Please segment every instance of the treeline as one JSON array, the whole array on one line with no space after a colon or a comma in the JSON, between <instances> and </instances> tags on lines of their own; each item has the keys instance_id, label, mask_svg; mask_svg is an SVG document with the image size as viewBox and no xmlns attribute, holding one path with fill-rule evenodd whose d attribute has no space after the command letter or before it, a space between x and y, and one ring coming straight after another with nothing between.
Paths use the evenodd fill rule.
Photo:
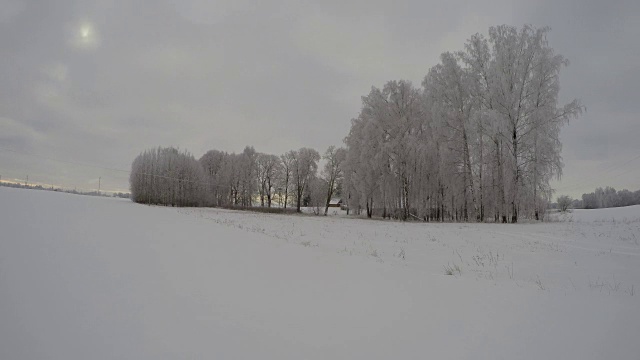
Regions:
<instances>
[{"instance_id":1,"label":"treeline","mask_svg":"<svg viewBox=\"0 0 640 360\"><path fill-rule=\"evenodd\" d=\"M174 148L160 148L145 151L133 161L130 177L130 183L131 197L133 201L141 203L177 206L198 206L203 204L203 198L205 187L203 170L199 163L192 155L185 151L180 151Z\"/></svg>"},{"instance_id":2,"label":"treeline","mask_svg":"<svg viewBox=\"0 0 640 360\"><path fill-rule=\"evenodd\" d=\"M582 194L582 200L575 200L573 204L574 208L594 209L603 208L620 207L634 205L640 205L640 190L633 192L626 189L618 191L611 187L602 188L598 187L594 192Z\"/></svg>"},{"instance_id":3,"label":"treeline","mask_svg":"<svg viewBox=\"0 0 640 360\"><path fill-rule=\"evenodd\" d=\"M562 175L560 128L583 111L582 105L576 100L562 106L558 106L559 72L568 62L549 47L546 39L549 28L499 26L490 28L488 39L477 33L467 41L462 51L442 54L440 63L430 69L419 89L406 81L390 81L381 89L375 87L364 97L360 115L352 121L351 130L345 141L348 148L344 187L350 206L364 208L370 218L374 211L382 211L379 215L428 220L485 221L517 222L522 216L540 219L552 195L549 180Z\"/></svg>"},{"instance_id":4,"label":"treeline","mask_svg":"<svg viewBox=\"0 0 640 360\"><path fill-rule=\"evenodd\" d=\"M128 193L117 192L91 191L79 191L75 189L64 189L59 187L49 186L35 185L23 184L15 182L0 182L0 186L15 188L50 191L61 192L79 195L98 196L107 197L130 198L130 194Z\"/></svg>"},{"instance_id":5,"label":"treeline","mask_svg":"<svg viewBox=\"0 0 640 360\"><path fill-rule=\"evenodd\" d=\"M578 99L564 105L558 105L559 70L568 64L565 58L555 53L546 40L549 28L499 26L490 28L488 39L477 33L467 41L462 51L442 54L440 63L428 70L420 88L407 81L389 81L381 89L373 87L368 95L362 98L362 109L358 117L352 120L350 132L345 139L346 149L329 148L325 154L325 168L318 172L319 152L305 148L279 155L257 153L251 146L239 154L211 150L197 160L187 153L161 148L141 154L134 162L131 177L133 201L180 206L272 206L274 201L284 207L294 204L299 212L301 206L324 207L326 212L329 201L337 192L348 209L359 214L365 210L367 216L432 221L477 221L516 222L522 217L541 219L554 193L549 184L551 179L562 175L561 144L559 134L561 127L584 110Z\"/></svg>"},{"instance_id":6,"label":"treeline","mask_svg":"<svg viewBox=\"0 0 640 360\"><path fill-rule=\"evenodd\" d=\"M321 156L316 150L305 148L290 151L280 156L256 152L253 147L246 147L242 153L229 153L217 150L210 150L197 160L187 152L172 148L159 148L145 151L134 160L130 177L131 195L134 202L174 206L206 206L247 208L258 205L269 208L276 203L280 207L286 208L294 203L299 213L302 206L313 206L318 214L323 207L326 215L330 199L339 194L342 177L342 164L345 158L345 150L331 146L324 154L325 164L323 171L318 172L318 166Z\"/></svg>"}]
</instances>

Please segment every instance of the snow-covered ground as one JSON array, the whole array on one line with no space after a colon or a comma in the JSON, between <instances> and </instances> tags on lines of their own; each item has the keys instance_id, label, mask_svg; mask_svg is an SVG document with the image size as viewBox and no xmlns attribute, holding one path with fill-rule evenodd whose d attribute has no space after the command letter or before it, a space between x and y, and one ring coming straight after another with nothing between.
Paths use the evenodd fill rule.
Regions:
<instances>
[{"instance_id":1,"label":"snow-covered ground","mask_svg":"<svg viewBox=\"0 0 640 360\"><path fill-rule=\"evenodd\" d=\"M564 221L522 225L407 223L333 217L291 216L205 209L150 207L123 200L0 187L0 359L388 359L392 358L483 359L609 359L637 358L640 353L640 214L637 207L604 210L576 211Z\"/></svg>"},{"instance_id":2,"label":"snow-covered ground","mask_svg":"<svg viewBox=\"0 0 640 360\"><path fill-rule=\"evenodd\" d=\"M640 205L635 205L633 206L603 209L580 209L570 210L565 213L557 213L551 216L553 220L565 221L588 222L636 222L640 221Z\"/></svg>"}]
</instances>

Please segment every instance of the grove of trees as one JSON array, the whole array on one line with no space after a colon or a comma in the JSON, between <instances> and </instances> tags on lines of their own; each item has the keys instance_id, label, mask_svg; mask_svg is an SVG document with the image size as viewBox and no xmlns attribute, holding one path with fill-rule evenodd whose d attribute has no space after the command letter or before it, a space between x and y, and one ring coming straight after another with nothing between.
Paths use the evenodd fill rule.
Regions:
<instances>
[{"instance_id":1,"label":"grove of trees","mask_svg":"<svg viewBox=\"0 0 640 360\"><path fill-rule=\"evenodd\" d=\"M381 216L392 216L404 219L415 218L426 220L483 221L488 220L517 222L521 216L539 219L551 197L550 179L562 175L560 130L563 125L580 114L584 108L577 99L563 106L558 104L560 68L567 65L567 60L555 53L546 40L547 28L499 26L490 28L488 39L479 34L470 37L462 51L442 54L440 63L430 69L419 89L406 81L390 81L380 89L374 87L363 99L362 112L352 122L351 130L346 139L347 150L344 190L348 195L349 207L366 210L369 217L376 208L381 210Z\"/></svg>"},{"instance_id":2,"label":"grove of trees","mask_svg":"<svg viewBox=\"0 0 640 360\"><path fill-rule=\"evenodd\" d=\"M130 177L131 200L140 203L177 206L198 206L203 204L204 186L203 182L204 176L202 167L192 155L185 151L180 151L174 148L159 148L142 152L133 162Z\"/></svg>"},{"instance_id":3,"label":"grove of trees","mask_svg":"<svg viewBox=\"0 0 640 360\"><path fill-rule=\"evenodd\" d=\"M191 206L250 207L256 205L256 201L263 207L271 207L275 198L284 209L294 203L298 212L312 201L328 202L326 195L333 196L336 190L337 183L341 181L340 173L337 169L327 174L327 179L317 174L320 157L318 151L308 148L302 148L296 151L290 151L281 156L259 153L252 147L247 147L239 154L210 150L197 160L190 154L171 147L146 150L134 160L130 177L131 195L133 201L141 203L175 206ZM342 153L345 149L337 149L331 146L330 150L335 153Z\"/></svg>"},{"instance_id":4,"label":"grove of trees","mask_svg":"<svg viewBox=\"0 0 640 360\"><path fill-rule=\"evenodd\" d=\"M549 29L526 26L519 28L504 25L490 28L488 37L478 34L472 36L461 51L442 53L439 63L427 71L420 88L407 81L389 81L381 88L374 87L363 99L360 114L353 120L343 148L329 147L322 158L325 166L319 172L320 154L309 147L290 151L279 156L260 153L247 146L241 154L210 150L197 160L187 153L161 148L143 153L133 162L131 178L132 199L138 202L183 206L271 206L275 202L282 207L313 206L326 214L331 197L340 196L350 211L383 218L416 219L427 221L477 221L516 222L522 217L541 219L553 194L549 181L562 175L561 143L559 137L561 127L584 110L579 100L558 104L559 72L569 62L551 48L546 40Z\"/></svg>"},{"instance_id":5,"label":"grove of trees","mask_svg":"<svg viewBox=\"0 0 640 360\"><path fill-rule=\"evenodd\" d=\"M634 205L640 205L640 190L633 192L626 189L618 191L611 187L602 188L600 187L593 192L584 194L582 196L582 201L574 204L574 207L589 209L606 208L627 206Z\"/></svg>"}]
</instances>

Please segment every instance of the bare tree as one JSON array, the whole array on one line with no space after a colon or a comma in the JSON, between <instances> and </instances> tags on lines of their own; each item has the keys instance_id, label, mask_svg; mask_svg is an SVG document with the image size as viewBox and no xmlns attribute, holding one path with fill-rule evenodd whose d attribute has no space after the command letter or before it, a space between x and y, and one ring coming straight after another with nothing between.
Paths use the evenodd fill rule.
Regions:
<instances>
[{"instance_id":1,"label":"bare tree","mask_svg":"<svg viewBox=\"0 0 640 360\"><path fill-rule=\"evenodd\" d=\"M320 155L316 150L308 148L300 148L295 154L292 171L296 194L296 208L297 212L301 212L302 199L308 185L316 175L317 171L318 162L320 159Z\"/></svg>"},{"instance_id":2,"label":"bare tree","mask_svg":"<svg viewBox=\"0 0 640 360\"><path fill-rule=\"evenodd\" d=\"M339 183L342 179L343 173L343 164L346 159L346 150L343 148L337 148L334 146L330 146L324 154L323 158L326 162L324 167L323 176L327 186L326 201L324 212L325 217L327 215L330 202L337 188Z\"/></svg>"},{"instance_id":3,"label":"bare tree","mask_svg":"<svg viewBox=\"0 0 640 360\"><path fill-rule=\"evenodd\" d=\"M557 198L557 202L559 210L563 212L566 212L572 204L573 200L572 198L566 195L562 195Z\"/></svg>"},{"instance_id":4,"label":"bare tree","mask_svg":"<svg viewBox=\"0 0 640 360\"><path fill-rule=\"evenodd\" d=\"M267 199L267 206L271 208L273 189L280 164L280 159L276 155L264 154L258 154L256 161L257 163L257 171L259 187L259 191L261 206L265 205L265 195Z\"/></svg>"},{"instance_id":5,"label":"bare tree","mask_svg":"<svg viewBox=\"0 0 640 360\"><path fill-rule=\"evenodd\" d=\"M289 189L291 185L291 180L293 176L293 172L296 156L296 152L292 150L280 156L281 161L282 169L281 167L280 184L284 191L284 208L287 208L289 193Z\"/></svg>"}]
</instances>

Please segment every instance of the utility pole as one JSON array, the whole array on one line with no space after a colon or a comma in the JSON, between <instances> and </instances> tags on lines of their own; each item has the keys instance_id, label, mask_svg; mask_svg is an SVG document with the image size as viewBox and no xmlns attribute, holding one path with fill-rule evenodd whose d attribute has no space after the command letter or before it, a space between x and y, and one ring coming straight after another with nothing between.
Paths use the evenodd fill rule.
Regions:
<instances>
[{"instance_id":1,"label":"utility pole","mask_svg":"<svg viewBox=\"0 0 640 360\"><path fill-rule=\"evenodd\" d=\"M26 188L28 185L28 175L26 175L25 186Z\"/></svg>"},{"instance_id":2,"label":"utility pole","mask_svg":"<svg viewBox=\"0 0 640 360\"><path fill-rule=\"evenodd\" d=\"M99 177L99 184L98 193L100 193L101 185L101 177Z\"/></svg>"}]
</instances>

